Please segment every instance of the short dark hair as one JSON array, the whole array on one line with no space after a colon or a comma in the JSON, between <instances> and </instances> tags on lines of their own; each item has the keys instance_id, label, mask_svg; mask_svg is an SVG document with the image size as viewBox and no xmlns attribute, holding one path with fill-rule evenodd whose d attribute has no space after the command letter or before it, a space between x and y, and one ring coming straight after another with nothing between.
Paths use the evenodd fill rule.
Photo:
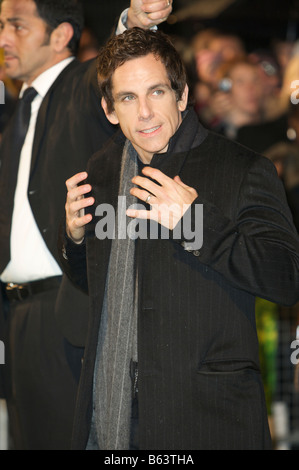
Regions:
<instances>
[{"instance_id":1,"label":"short dark hair","mask_svg":"<svg viewBox=\"0 0 299 470\"><path fill-rule=\"evenodd\" d=\"M50 33L62 23L66 22L71 24L74 30L74 34L68 45L69 50L74 54L77 54L80 39L84 25L84 16L81 1L77 0L33 0L36 5L38 15L48 26Z\"/></svg>"},{"instance_id":2,"label":"short dark hair","mask_svg":"<svg viewBox=\"0 0 299 470\"><path fill-rule=\"evenodd\" d=\"M175 48L168 36L161 31L146 30L136 27L124 32L123 34L114 36L100 49L98 58L97 71L98 81L101 93L107 104L108 112L114 111L114 102L112 92L112 77L115 70L126 62L130 60L152 54L164 64L172 87L176 94L177 100L181 100L186 84L186 73L184 65L179 53Z\"/></svg>"}]
</instances>

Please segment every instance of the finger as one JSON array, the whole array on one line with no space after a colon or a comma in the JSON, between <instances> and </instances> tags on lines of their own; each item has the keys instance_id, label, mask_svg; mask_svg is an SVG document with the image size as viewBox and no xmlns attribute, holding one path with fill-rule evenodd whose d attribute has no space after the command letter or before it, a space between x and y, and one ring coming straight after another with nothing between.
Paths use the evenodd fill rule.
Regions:
<instances>
[{"instance_id":1,"label":"finger","mask_svg":"<svg viewBox=\"0 0 299 470\"><path fill-rule=\"evenodd\" d=\"M128 217L141 219L145 220L147 219L151 219L151 211L142 210L128 209L127 208L126 214Z\"/></svg>"},{"instance_id":2,"label":"finger","mask_svg":"<svg viewBox=\"0 0 299 470\"><path fill-rule=\"evenodd\" d=\"M161 202L163 201L167 203L176 202L178 195L183 195L182 190L185 191L188 186L183 186L179 184L175 181L164 174L159 170L151 168L146 170L151 179L145 178L140 176L136 176L132 181L144 191L139 193L140 189L139 188L131 193L140 199L145 201L149 194L153 194L153 196L157 198ZM152 181L152 179L156 179L161 184L157 184ZM153 204L153 201L150 202Z\"/></svg>"},{"instance_id":3,"label":"finger","mask_svg":"<svg viewBox=\"0 0 299 470\"><path fill-rule=\"evenodd\" d=\"M187 204L191 204L198 196L197 190L185 184L178 175L174 178L174 181L178 184L177 189L178 187L178 186L184 190L183 192L180 191L181 194L185 194L186 196L188 193L188 198L186 201L184 198L184 202Z\"/></svg>"},{"instance_id":4,"label":"finger","mask_svg":"<svg viewBox=\"0 0 299 470\"><path fill-rule=\"evenodd\" d=\"M71 221L67 219L66 224L66 232L69 237L76 243L80 243L83 241L85 234L85 225L86 225L92 220L92 216L89 214L87 214L79 218L78 217L72 220Z\"/></svg>"},{"instance_id":5,"label":"finger","mask_svg":"<svg viewBox=\"0 0 299 470\"><path fill-rule=\"evenodd\" d=\"M79 229L83 227L87 224L92 220L92 215L90 214L86 214L80 217L77 217L72 220L72 232L77 229Z\"/></svg>"},{"instance_id":6,"label":"finger","mask_svg":"<svg viewBox=\"0 0 299 470\"><path fill-rule=\"evenodd\" d=\"M73 202L69 205L70 211L72 214L76 214L80 213L80 211L87 208L94 204L94 198L90 197L92 198L83 198L79 200L77 200Z\"/></svg>"},{"instance_id":7,"label":"finger","mask_svg":"<svg viewBox=\"0 0 299 470\"><path fill-rule=\"evenodd\" d=\"M88 174L85 172L81 172L68 179L66 182L66 186L68 190L71 190L87 178Z\"/></svg>"},{"instance_id":8,"label":"finger","mask_svg":"<svg viewBox=\"0 0 299 470\"><path fill-rule=\"evenodd\" d=\"M149 20L153 21L152 22L157 24L166 20L167 20L168 16L171 14L172 8L171 2L166 0L159 0L161 1L153 2L155 1L144 2L143 6L142 7L143 11L147 14Z\"/></svg>"},{"instance_id":9,"label":"finger","mask_svg":"<svg viewBox=\"0 0 299 470\"><path fill-rule=\"evenodd\" d=\"M161 11L156 13L148 13L147 15L148 19L153 25L157 25L167 20L169 15L166 12L166 10Z\"/></svg>"},{"instance_id":10,"label":"finger","mask_svg":"<svg viewBox=\"0 0 299 470\"><path fill-rule=\"evenodd\" d=\"M140 188L131 188L133 189L137 189L141 188L146 190L146 191L151 193L155 195L158 195L159 193L159 188L161 188L162 187L158 185L149 179L144 177L138 176L137 176L133 178L132 181L135 185L139 187Z\"/></svg>"},{"instance_id":11,"label":"finger","mask_svg":"<svg viewBox=\"0 0 299 470\"><path fill-rule=\"evenodd\" d=\"M148 190L142 190L138 188L132 188L130 191L131 194L142 201L148 203L147 200L150 195L151 197L151 203L153 203L153 199L155 196L147 191Z\"/></svg>"},{"instance_id":12,"label":"finger","mask_svg":"<svg viewBox=\"0 0 299 470\"><path fill-rule=\"evenodd\" d=\"M167 211L165 214L161 213L154 204L154 210L148 211L144 210L132 209L127 209L126 213L128 217L134 218L135 219L152 220L168 228L172 229L177 223L178 219L181 219L182 214L179 215L179 217L175 217L175 215Z\"/></svg>"},{"instance_id":13,"label":"finger","mask_svg":"<svg viewBox=\"0 0 299 470\"><path fill-rule=\"evenodd\" d=\"M144 12L149 13L157 13L166 12L170 13L172 9L172 1L170 0L143 0L142 9Z\"/></svg>"},{"instance_id":14,"label":"finger","mask_svg":"<svg viewBox=\"0 0 299 470\"><path fill-rule=\"evenodd\" d=\"M182 182L181 178L178 175L174 177L174 181L182 187L187 189L191 188L189 186Z\"/></svg>"},{"instance_id":15,"label":"finger","mask_svg":"<svg viewBox=\"0 0 299 470\"><path fill-rule=\"evenodd\" d=\"M155 168L149 167L151 166L146 166L142 171L143 174L147 177L158 182L160 186L170 187L173 186L173 179L172 179L159 170ZM156 187L159 188L159 186Z\"/></svg>"},{"instance_id":16,"label":"finger","mask_svg":"<svg viewBox=\"0 0 299 470\"><path fill-rule=\"evenodd\" d=\"M88 194L91 190L92 189L91 187L88 183L87 185L80 186L76 186L72 189L68 191L67 196L67 200L70 202L74 201L78 199L83 199L87 193Z\"/></svg>"},{"instance_id":17,"label":"finger","mask_svg":"<svg viewBox=\"0 0 299 470\"><path fill-rule=\"evenodd\" d=\"M148 167L147 166L144 172L147 176L151 178L151 180L154 179L159 183L155 187L147 183L145 187L149 192L153 193L156 197L169 199L170 198L176 198L178 192L181 193L181 189L185 190L189 186L183 185L183 183L179 184L178 181L182 181L180 179L177 181L169 177L163 173L159 170Z\"/></svg>"}]
</instances>

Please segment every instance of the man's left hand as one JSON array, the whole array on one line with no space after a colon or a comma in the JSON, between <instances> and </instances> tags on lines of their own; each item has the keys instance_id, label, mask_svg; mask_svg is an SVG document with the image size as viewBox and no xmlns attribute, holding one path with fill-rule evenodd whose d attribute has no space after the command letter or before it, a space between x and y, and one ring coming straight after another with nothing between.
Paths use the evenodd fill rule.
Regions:
<instances>
[{"instance_id":1,"label":"man's left hand","mask_svg":"<svg viewBox=\"0 0 299 470\"><path fill-rule=\"evenodd\" d=\"M172 4L173 0L131 0L131 4L128 13L127 25L129 29L135 26L147 29L166 21L172 10Z\"/></svg>"},{"instance_id":2,"label":"man's left hand","mask_svg":"<svg viewBox=\"0 0 299 470\"><path fill-rule=\"evenodd\" d=\"M138 186L131 189L130 193L139 199L151 205L151 211L130 209L126 211L127 216L134 218L154 220L169 229L173 230L184 214L198 196L196 190L188 186L182 182L178 175L173 180L157 169L149 167L144 167L143 174L147 177L137 176L132 179L133 183ZM157 184L152 180L158 181Z\"/></svg>"}]
</instances>

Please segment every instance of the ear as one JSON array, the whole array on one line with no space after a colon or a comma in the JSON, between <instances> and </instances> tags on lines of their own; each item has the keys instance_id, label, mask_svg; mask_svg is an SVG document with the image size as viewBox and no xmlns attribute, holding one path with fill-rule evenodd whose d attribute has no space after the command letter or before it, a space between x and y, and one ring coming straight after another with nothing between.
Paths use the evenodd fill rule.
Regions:
<instances>
[{"instance_id":1,"label":"ear","mask_svg":"<svg viewBox=\"0 0 299 470\"><path fill-rule=\"evenodd\" d=\"M107 118L110 122L110 123L115 124L113 125L119 124L119 121L115 112L116 111L109 112L108 109L107 103L104 97L102 97L101 104Z\"/></svg>"},{"instance_id":2,"label":"ear","mask_svg":"<svg viewBox=\"0 0 299 470\"><path fill-rule=\"evenodd\" d=\"M68 45L74 34L74 32L73 28L71 24L67 22L63 22L65 23L62 23L52 32L51 37L51 43L55 51L59 53L64 51L64 50Z\"/></svg>"},{"instance_id":3,"label":"ear","mask_svg":"<svg viewBox=\"0 0 299 470\"><path fill-rule=\"evenodd\" d=\"M186 109L188 102L189 88L187 84L186 83L184 91L181 98L178 102L178 107L179 111L183 112Z\"/></svg>"}]
</instances>

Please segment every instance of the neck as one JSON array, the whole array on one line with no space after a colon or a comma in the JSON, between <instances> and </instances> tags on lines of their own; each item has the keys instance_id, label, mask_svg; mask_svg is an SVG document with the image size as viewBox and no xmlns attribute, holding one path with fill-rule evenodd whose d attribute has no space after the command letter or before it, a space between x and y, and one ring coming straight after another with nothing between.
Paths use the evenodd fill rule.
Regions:
<instances>
[{"instance_id":1,"label":"neck","mask_svg":"<svg viewBox=\"0 0 299 470\"><path fill-rule=\"evenodd\" d=\"M138 153L138 157L143 164L148 165L151 163L153 157L153 153L151 156L143 156L139 154Z\"/></svg>"},{"instance_id":2,"label":"neck","mask_svg":"<svg viewBox=\"0 0 299 470\"><path fill-rule=\"evenodd\" d=\"M43 73L59 63L68 58L72 56L70 52L69 51L67 52L56 55L46 64L38 70L31 76L23 81L27 83L28 86L32 85L33 82Z\"/></svg>"}]
</instances>

